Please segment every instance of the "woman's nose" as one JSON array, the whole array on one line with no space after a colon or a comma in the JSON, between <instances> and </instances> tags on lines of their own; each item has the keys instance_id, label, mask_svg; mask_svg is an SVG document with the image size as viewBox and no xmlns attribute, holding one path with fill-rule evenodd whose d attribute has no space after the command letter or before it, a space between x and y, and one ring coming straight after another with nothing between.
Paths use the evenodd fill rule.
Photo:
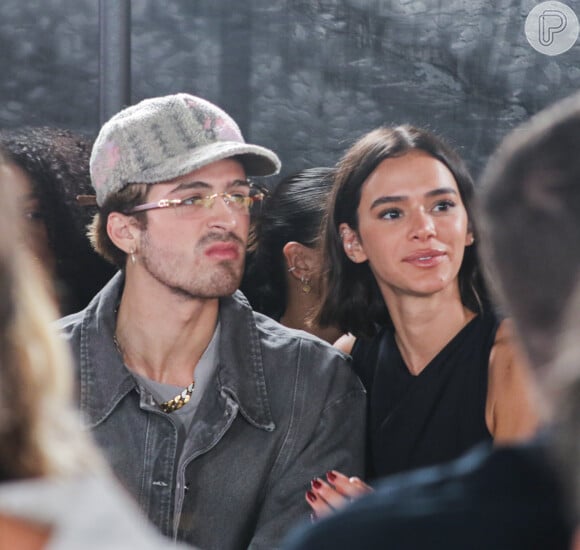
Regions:
<instances>
[{"instance_id":1,"label":"woman's nose","mask_svg":"<svg viewBox=\"0 0 580 550\"><path fill-rule=\"evenodd\" d=\"M421 208L414 212L411 219L412 224L410 234L411 238L415 239L424 240L433 236L436 234L434 221L432 217Z\"/></svg>"}]
</instances>

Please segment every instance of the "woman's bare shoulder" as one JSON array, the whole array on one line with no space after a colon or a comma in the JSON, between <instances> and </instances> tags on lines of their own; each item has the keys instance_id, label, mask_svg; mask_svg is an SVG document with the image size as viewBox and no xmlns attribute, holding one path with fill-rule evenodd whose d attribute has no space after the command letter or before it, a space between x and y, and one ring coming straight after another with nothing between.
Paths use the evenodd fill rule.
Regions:
<instances>
[{"instance_id":1,"label":"woman's bare shoulder","mask_svg":"<svg viewBox=\"0 0 580 550\"><path fill-rule=\"evenodd\" d=\"M531 436L538 427L539 419L539 396L536 382L528 362L518 343L513 322L509 319L505 319L501 323L497 331L489 362L487 415L488 426L497 441L512 441Z\"/></svg>"},{"instance_id":2,"label":"woman's bare shoulder","mask_svg":"<svg viewBox=\"0 0 580 550\"><path fill-rule=\"evenodd\" d=\"M356 337L349 333L344 334L334 342L333 346L338 349L345 353L350 355L356 339Z\"/></svg>"}]
</instances>

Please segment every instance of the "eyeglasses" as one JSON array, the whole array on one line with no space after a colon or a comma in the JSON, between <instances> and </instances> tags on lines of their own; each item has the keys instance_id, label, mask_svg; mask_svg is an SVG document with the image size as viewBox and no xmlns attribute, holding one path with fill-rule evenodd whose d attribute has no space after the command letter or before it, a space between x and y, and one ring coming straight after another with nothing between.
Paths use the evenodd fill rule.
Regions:
<instances>
[{"instance_id":1,"label":"eyeglasses","mask_svg":"<svg viewBox=\"0 0 580 550\"><path fill-rule=\"evenodd\" d=\"M256 205L260 205L266 196L266 191L250 183L247 190L229 193L225 192L204 196L197 193L184 199L162 199L156 202L147 203L135 206L125 214L132 214L143 211L173 207L177 215L181 217L193 218L202 213L206 209L212 209L216 199L220 198L230 207L245 214L249 214ZM243 185L247 185L245 181Z\"/></svg>"}]
</instances>

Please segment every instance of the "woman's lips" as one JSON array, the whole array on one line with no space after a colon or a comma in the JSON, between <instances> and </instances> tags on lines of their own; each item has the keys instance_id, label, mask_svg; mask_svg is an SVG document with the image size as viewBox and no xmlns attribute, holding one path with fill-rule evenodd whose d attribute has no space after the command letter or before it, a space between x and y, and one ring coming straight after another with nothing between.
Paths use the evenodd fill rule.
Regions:
<instances>
[{"instance_id":1,"label":"woman's lips","mask_svg":"<svg viewBox=\"0 0 580 550\"><path fill-rule=\"evenodd\" d=\"M427 250L423 250L417 251L405 257L403 261L410 264L421 267L432 267L439 264L442 260L445 255L445 252L439 250L429 249Z\"/></svg>"}]
</instances>

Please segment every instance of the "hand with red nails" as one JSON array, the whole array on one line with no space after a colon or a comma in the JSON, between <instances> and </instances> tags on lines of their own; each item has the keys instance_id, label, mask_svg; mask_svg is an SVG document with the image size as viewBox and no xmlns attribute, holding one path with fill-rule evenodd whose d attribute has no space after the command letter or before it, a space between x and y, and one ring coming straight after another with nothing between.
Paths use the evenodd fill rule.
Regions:
<instances>
[{"instance_id":1,"label":"hand with red nails","mask_svg":"<svg viewBox=\"0 0 580 550\"><path fill-rule=\"evenodd\" d=\"M328 515L334 511L343 507L354 499L359 497L372 491L372 488L357 477L348 477L338 471L332 470L326 473L326 480L319 478L312 479L311 487L306 493L306 500L313 511L314 517L319 518Z\"/></svg>"}]
</instances>

